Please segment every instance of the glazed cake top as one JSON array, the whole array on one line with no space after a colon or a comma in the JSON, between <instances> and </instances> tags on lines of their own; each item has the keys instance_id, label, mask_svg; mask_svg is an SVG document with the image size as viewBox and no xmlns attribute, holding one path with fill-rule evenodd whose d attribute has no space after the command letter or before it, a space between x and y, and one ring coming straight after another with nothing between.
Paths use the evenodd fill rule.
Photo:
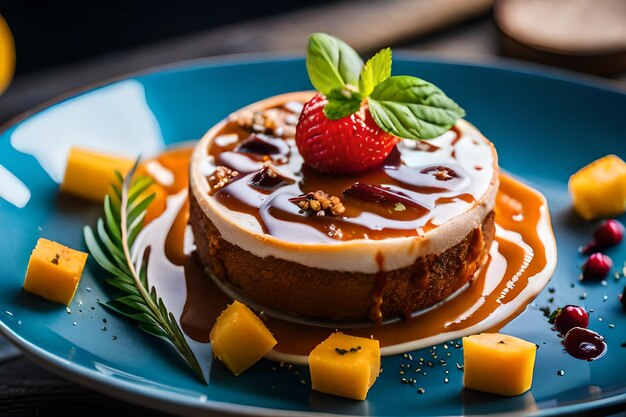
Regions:
<instances>
[{"instance_id":1,"label":"glazed cake top","mask_svg":"<svg viewBox=\"0 0 626 417\"><path fill-rule=\"evenodd\" d=\"M240 110L211 129L199 142L192 157L190 181L193 197L226 240L260 257L272 256L323 269L370 273L392 270L411 265L420 256L441 252L458 243L471 231L479 226L493 208L498 184L497 156L493 145L473 126L462 120L440 137L426 141L401 140L381 167L359 174L321 174L304 165L295 143L295 128L302 106L314 93L300 92L273 97Z\"/></svg>"}]
</instances>

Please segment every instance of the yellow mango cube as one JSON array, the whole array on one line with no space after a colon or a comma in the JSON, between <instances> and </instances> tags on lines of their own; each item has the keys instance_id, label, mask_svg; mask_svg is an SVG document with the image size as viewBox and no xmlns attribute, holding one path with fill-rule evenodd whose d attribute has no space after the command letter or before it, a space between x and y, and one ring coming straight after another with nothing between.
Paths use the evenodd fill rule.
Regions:
<instances>
[{"instance_id":1,"label":"yellow mango cube","mask_svg":"<svg viewBox=\"0 0 626 417\"><path fill-rule=\"evenodd\" d=\"M570 177L569 182L569 188L574 208L584 219L591 220L596 218L616 216L626 211L626 162L614 155L607 155L586 166Z\"/></svg>"},{"instance_id":2,"label":"yellow mango cube","mask_svg":"<svg viewBox=\"0 0 626 417\"><path fill-rule=\"evenodd\" d=\"M49 300L69 305L73 298L79 283L88 255L87 253L78 251L49 240L40 237L32 253L28 265L24 285L26 291L39 295Z\"/></svg>"},{"instance_id":3,"label":"yellow mango cube","mask_svg":"<svg viewBox=\"0 0 626 417\"><path fill-rule=\"evenodd\" d=\"M105 195L111 191L111 185L117 182L115 175L115 171L119 171L123 176L127 174L134 164L134 160L122 157L105 154L100 152L72 147L69 154L63 181L60 187L62 191L96 202L103 202Z\"/></svg>"},{"instance_id":4,"label":"yellow mango cube","mask_svg":"<svg viewBox=\"0 0 626 417\"><path fill-rule=\"evenodd\" d=\"M346 335L340 332L335 332L311 351L308 359L312 384L312 389L325 393L357 400L364 400L369 390L376 380L380 370L380 348L378 340Z\"/></svg>"},{"instance_id":5,"label":"yellow mango cube","mask_svg":"<svg viewBox=\"0 0 626 417\"><path fill-rule=\"evenodd\" d=\"M251 311L248 307L238 301L234 301L219 316L210 333L210 340L214 356L224 363L234 375L239 375L258 361L276 345L277 341L258 316Z\"/></svg>"},{"instance_id":6,"label":"yellow mango cube","mask_svg":"<svg viewBox=\"0 0 626 417\"><path fill-rule=\"evenodd\" d=\"M529 390L532 384L534 366L537 346L532 343L512 336L496 333L484 333L463 338L464 374L464 387L472 389L505 396L514 396L519 395Z\"/></svg>"}]
</instances>

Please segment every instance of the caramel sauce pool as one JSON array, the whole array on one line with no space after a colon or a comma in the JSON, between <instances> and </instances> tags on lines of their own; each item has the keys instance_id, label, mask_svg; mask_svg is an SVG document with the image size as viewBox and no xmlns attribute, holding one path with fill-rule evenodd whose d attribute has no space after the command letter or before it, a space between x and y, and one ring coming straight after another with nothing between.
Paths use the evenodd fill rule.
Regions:
<instances>
[{"instance_id":1,"label":"caramel sauce pool","mask_svg":"<svg viewBox=\"0 0 626 417\"><path fill-rule=\"evenodd\" d=\"M547 264L546 249L539 235L538 226L542 216L541 209L544 203L540 196L527 186L501 172L499 190L496 200L496 222L500 230L496 235L486 263L466 288L453 298L413 318L382 325L363 328L343 328L343 332L353 335L378 339L382 348L423 339L443 333L466 329L489 318L506 305L521 296L522 292L529 286L531 278L543 270ZM180 320L181 327L188 336L199 342L208 342L210 331L216 319L232 300L218 288L205 273L195 254L185 255L183 251L184 234L188 218L188 204L185 204L175 219L165 241L165 254L171 263L184 266L184 277L187 296ZM278 341L275 351L286 354L306 355L332 332L332 328L300 324L267 316L267 326ZM150 218L158 216L158 210L163 210L166 196L175 194L188 187L188 170L191 148L181 148L167 151L153 160L174 174L174 183L166 186L155 184L157 197L153 205L157 211ZM512 313L508 313L489 330L495 331L517 316L531 300L527 299ZM146 172L144 163L139 171Z\"/></svg>"}]
</instances>

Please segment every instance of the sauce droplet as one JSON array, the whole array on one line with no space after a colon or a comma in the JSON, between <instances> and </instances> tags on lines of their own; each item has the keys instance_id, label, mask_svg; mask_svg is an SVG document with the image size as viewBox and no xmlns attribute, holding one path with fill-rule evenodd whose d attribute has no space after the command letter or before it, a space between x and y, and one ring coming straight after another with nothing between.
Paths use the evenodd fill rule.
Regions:
<instances>
[{"instance_id":1,"label":"sauce droplet","mask_svg":"<svg viewBox=\"0 0 626 417\"><path fill-rule=\"evenodd\" d=\"M567 333L563 342L566 351L575 358L589 361L593 361L602 357L607 352L607 345L604 341L603 337L597 333L585 328L578 327L574 327Z\"/></svg>"}]
</instances>

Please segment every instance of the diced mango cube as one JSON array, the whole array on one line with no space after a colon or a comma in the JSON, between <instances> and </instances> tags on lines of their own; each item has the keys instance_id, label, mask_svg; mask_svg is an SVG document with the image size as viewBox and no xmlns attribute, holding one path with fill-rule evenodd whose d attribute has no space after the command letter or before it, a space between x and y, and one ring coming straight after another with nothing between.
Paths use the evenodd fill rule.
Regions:
<instances>
[{"instance_id":1,"label":"diced mango cube","mask_svg":"<svg viewBox=\"0 0 626 417\"><path fill-rule=\"evenodd\" d=\"M611 217L616 216L626 211L626 162L614 155L608 155L589 164L570 177L569 182L569 189L575 210L583 217L588 220L603 217Z\"/></svg>"},{"instance_id":2,"label":"diced mango cube","mask_svg":"<svg viewBox=\"0 0 626 417\"><path fill-rule=\"evenodd\" d=\"M324 341L314 348L308 359L313 390L361 401L366 398L368 391L377 379L380 369L380 349L378 340L346 335L340 332L335 332Z\"/></svg>"},{"instance_id":3,"label":"diced mango cube","mask_svg":"<svg viewBox=\"0 0 626 417\"><path fill-rule=\"evenodd\" d=\"M277 342L265 325L248 307L238 301L234 301L219 316L210 333L210 340L214 356L224 363L234 375L239 375L258 361L274 347Z\"/></svg>"},{"instance_id":4,"label":"diced mango cube","mask_svg":"<svg viewBox=\"0 0 626 417\"><path fill-rule=\"evenodd\" d=\"M99 152L72 147L69 154L63 181L60 187L62 191L96 202L102 202L111 189L111 184L116 183L115 171L119 171L123 175L129 172L135 162L130 159L122 157L110 155Z\"/></svg>"},{"instance_id":5,"label":"diced mango cube","mask_svg":"<svg viewBox=\"0 0 626 417\"><path fill-rule=\"evenodd\" d=\"M87 253L78 251L49 240L40 237L32 253L28 265L24 285L26 291L39 295L49 300L69 305L73 298L79 283L88 255Z\"/></svg>"},{"instance_id":6,"label":"diced mango cube","mask_svg":"<svg viewBox=\"0 0 626 417\"><path fill-rule=\"evenodd\" d=\"M533 373L537 346L532 343L512 336L496 333L483 333L463 338L464 374L464 387L472 389L507 396L519 395L529 390L532 384Z\"/></svg>"}]
</instances>

